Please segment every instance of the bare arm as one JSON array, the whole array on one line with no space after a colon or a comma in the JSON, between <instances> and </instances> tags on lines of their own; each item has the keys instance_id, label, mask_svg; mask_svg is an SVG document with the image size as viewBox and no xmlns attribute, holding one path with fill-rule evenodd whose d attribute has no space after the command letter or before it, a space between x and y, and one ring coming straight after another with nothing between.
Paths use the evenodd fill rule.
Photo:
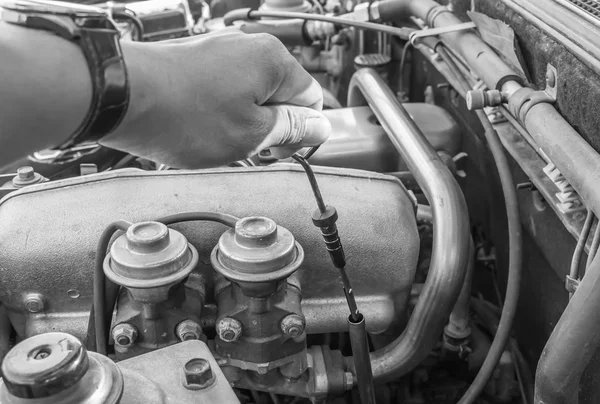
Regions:
<instances>
[{"instance_id":1,"label":"bare arm","mask_svg":"<svg viewBox=\"0 0 600 404\"><path fill-rule=\"evenodd\" d=\"M101 142L105 145L175 166L192 168L218 165L248 156L264 146L291 145L293 150L301 146L320 144L329 136L330 124L321 114L322 94L319 85L297 63L275 38L264 35L247 35L230 31L181 41L158 43L122 43L131 89L130 104L122 124ZM34 151L54 146L67 138L83 120L91 101L91 81L85 60L78 46L50 33L15 26L0 21L0 162L7 163Z\"/></svg>"}]
</instances>

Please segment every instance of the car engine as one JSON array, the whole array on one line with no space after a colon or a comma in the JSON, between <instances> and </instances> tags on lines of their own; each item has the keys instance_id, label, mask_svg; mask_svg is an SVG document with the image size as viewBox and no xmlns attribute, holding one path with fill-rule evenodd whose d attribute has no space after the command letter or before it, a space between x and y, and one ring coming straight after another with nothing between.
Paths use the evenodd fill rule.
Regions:
<instances>
[{"instance_id":1,"label":"car engine","mask_svg":"<svg viewBox=\"0 0 600 404\"><path fill-rule=\"evenodd\" d=\"M320 147L308 148L280 161L268 149L223 168L181 170L91 143L64 150L42 150L17 162L0 162L0 315L1 403L38 404L61 403L343 403L506 403L551 404L600 402L600 355L600 260L596 259L600 238L600 140L596 97L600 96L600 1L450 0L386 0L365 2L328 0L149 0L132 2L90 2L111 16L125 41L162 41L236 28L249 34L267 33L278 37L324 89L324 114L332 124L332 137Z\"/></svg>"}]
</instances>

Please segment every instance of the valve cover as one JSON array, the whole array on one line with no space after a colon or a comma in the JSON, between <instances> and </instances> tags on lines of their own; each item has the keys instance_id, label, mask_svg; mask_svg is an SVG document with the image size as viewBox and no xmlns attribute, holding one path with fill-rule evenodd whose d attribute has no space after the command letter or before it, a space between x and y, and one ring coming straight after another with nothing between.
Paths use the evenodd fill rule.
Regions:
<instances>
[{"instance_id":1,"label":"valve cover","mask_svg":"<svg viewBox=\"0 0 600 404\"><path fill-rule=\"evenodd\" d=\"M68 332L85 339L92 300L92 277L96 246L102 232L109 223L119 219L135 222L146 221L177 213L192 211L217 211L241 217L264 216L289 229L305 251L305 260L298 271L302 292L302 306L308 334L345 330L348 312L338 273L331 263L319 230L311 223L311 213L317 207L306 176L299 165L280 164L268 167L213 169L209 170L148 172L132 169L114 171L31 186L7 195L0 204L0 299L6 307L18 335L24 337L50 331ZM405 308L416 268L419 245L414 203L401 183L395 178L370 172L334 168L314 167L326 203L336 206L340 217L338 225L348 262L347 271L352 280L360 309L368 319L370 332L384 332ZM213 272L209 255L227 227L213 222L193 222L174 225L199 252L198 271L204 274L207 282L206 303L213 302Z\"/></svg>"}]
</instances>

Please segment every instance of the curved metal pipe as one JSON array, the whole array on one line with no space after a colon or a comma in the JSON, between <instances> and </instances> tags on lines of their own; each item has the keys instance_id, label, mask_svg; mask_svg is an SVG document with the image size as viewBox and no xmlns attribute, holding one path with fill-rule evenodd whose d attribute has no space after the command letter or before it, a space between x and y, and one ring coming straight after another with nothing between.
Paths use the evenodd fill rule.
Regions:
<instances>
[{"instance_id":1,"label":"curved metal pipe","mask_svg":"<svg viewBox=\"0 0 600 404\"><path fill-rule=\"evenodd\" d=\"M543 351L537 366L535 385L535 404L571 404L579 402L577 396L580 379L592 356L600 344L600 333L597 328L600 323L600 255L596 255L568 305L554 329Z\"/></svg>"},{"instance_id":2,"label":"curved metal pipe","mask_svg":"<svg viewBox=\"0 0 600 404\"><path fill-rule=\"evenodd\" d=\"M357 71L352 78L349 86L348 107L354 107L368 103L425 194L432 209L434 222L433 248L429 273L420 297L406 328L400 337L387 346L371 354L373 375L376 380L407 373L413 369L431 352L443 330L455 302L461 290L467 268L469 252L469 220L465 198L455 179L424 136L421 131L387 85L374 69L365 68Z\"/></svg>"},{"instance_id":3,"label":"curved metal pipe","mask_svg":"<svg viewBox=\"0 0 600 404\"><path fill-rule=\"evenodd\" d=\"M600 345L600 259L595 259L588 270L589 274L584 277L556 326L545 347L537 367L535 387L535 403L540 404L576 402L576 392L581 376L593 353ZM575 189L589 209L600 217L600 156L559 113L552 104L540 103L530 108L522 121L529 134ZM487 44L471 30L440 35L446 44L461 56L488 87L501 89L511 95L522 87L517 76L507 64L503 62ZM463 21L431 0L386 0L377 4L382 20L392 20L400 17L413 16L423 19L433 28L455 25Z\"/></svg>"}]
</instances>

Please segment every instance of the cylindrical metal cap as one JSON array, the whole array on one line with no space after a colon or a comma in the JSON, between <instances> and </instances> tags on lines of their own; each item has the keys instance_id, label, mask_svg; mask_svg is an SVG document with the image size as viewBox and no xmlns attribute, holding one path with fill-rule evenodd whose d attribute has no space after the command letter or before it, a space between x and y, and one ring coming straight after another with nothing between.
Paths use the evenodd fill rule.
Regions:
<instances>
[{"instance_id":1,"label":"cylindrical metal cap","mask_svg":"<svg viewBox=\"0 0 600 404\"><path fill-rule=\"evenodd\" d=\"M248 217L238 220L235 228L228 231L222 235L217 246L213 252L211 259L215 269L227 278L237 281L252 282L262 282L281 279L288 276L296 270L303 261L303 251L290 231L276 224L273 220L263 217Z\"/></svg>"},{"instance_id":2,"label":"cylindrical metal cap","mask_svg":"<svg viewBox=\"0 0 600 404\"><path fill-rule=\"evenodd\" d=\"M175 283L183 279L191 272L198 262L198 255L195 249L181 233L168 228L162 223L149 221L137 223L130 226L125 234L120 237L112 244L109 255L105 261L104 270L107 277L117 284L127 287L143 289L157 287Z\"/></svg>"},{"instance_id":3,"label":"cylindrical metal cap","mask_svg":"<svg viewBox=\"0 0 600 404\"><path fill-rule=\"evenodd\" d=\"M3 379L0 379L0 403L13 404L35 403L40 404L70 404L75 403L98 404L117 404L120 400L123 390L123 377L117 365L107 357L87 350L76 337L65 333L47 333L37 335L27 339L16 345L6 356L2 365Z\"/></svg>"},{"instance_id":4,"label":"cylindrical metal cap","mask_svg":"<svg viewBox=\"0 0 600 404\"><path fill-rule=\"evenodd\" d=\"M2 364L2 371L6 388L14 396L24 398L41 398L50 396L65 390L74 385L82 378L88 369L89 363L86 349L76 337L64 333L46 333L29 338L20 343L8 352Z\"/></svg>"}]
</instances>

